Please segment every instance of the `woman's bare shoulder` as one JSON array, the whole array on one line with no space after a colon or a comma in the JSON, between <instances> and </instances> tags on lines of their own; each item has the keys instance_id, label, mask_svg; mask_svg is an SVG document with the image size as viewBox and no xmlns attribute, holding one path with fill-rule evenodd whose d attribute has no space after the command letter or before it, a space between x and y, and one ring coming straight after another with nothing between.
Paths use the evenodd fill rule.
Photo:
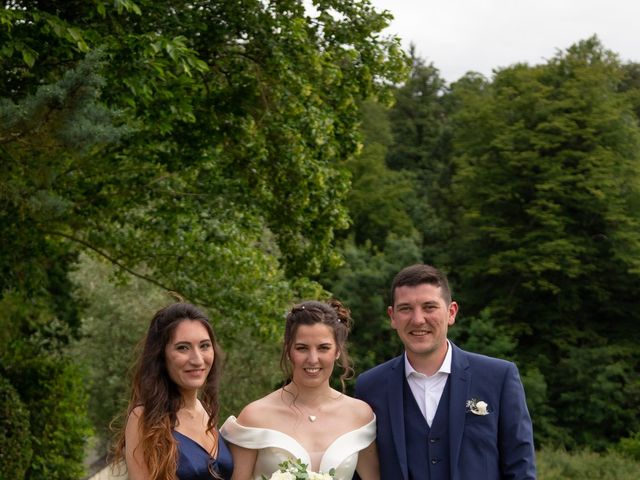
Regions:
<instances>
[{"instance_id":1,"label":"woman's bare shoulder","mask_svg":"<svg viewBox=\"0 0 640 480\"><path fill-rule=\"evenodd\" d=\"M135 407L129 412L129 413L127 417L127 427L131 426L132 425L138 425L141 421L144 411L144 407L140 405Z\"/></svg>"},{"instance_id":2,"label":"woman's bare shoulder","mask_svg":"<svg viewBox=\"0 0 640 480\"><path fill-rule=\"evenodd\" d=\"M143 415L144 411L144 407L142 405L138 405L131 410L129 414L129 418L133 417L137 419L138 418L139 418Z\"/></svg>"},{"instance_id":3,"label":"woman's bare shoulder","mask_svg":"<svg viewBox=\"0 0 640 480\"><path fill-rule=\"evenodd\" d=\"M246 427L267 428L269 425L269 420L277 410L281 402L278 401L280 389L265 396L246 405L237 417L237 422Z\"/></svg>"},{"instance_id":4,"label":"woman's bare shoulder","mask_svg":"<svg viewBox=\"0 0 640 480\"><path fill-rule=\"evenodd\" d=\"M364 401L345 395L342 396L343 406L341 409L346 416L352 419L353 423L359 426L366 425L374 419L374 415L370 406Z\"/></svg>"},{"instance_id":5,"label":"woman's bare shoulder","mask_svg":"<svg viewBox=\"0 0 640 480\"><path fill-rule=\"evenodd\" d=\"M125 434L130 438L135 438L137 439L140 434L140 429L142 425L142 416L144 412L144 408L141 406L135 406L130 412L127 418L125 430Z\"/></svg>"}]
</instances>

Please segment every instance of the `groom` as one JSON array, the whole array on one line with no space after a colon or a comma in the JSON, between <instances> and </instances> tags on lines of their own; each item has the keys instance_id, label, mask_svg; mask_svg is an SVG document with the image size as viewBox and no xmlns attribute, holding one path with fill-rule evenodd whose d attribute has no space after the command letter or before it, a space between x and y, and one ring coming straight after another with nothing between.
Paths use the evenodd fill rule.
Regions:
<instances>
[{"instance_id":1,"label":"groom","mask_svg":"<svg viewBox=\"0 0 640 480\"><path fill-rule=\"evenodd\" d=\"M382 480L498 480L502 479L529 480L536 478L532 424L526 404L524 391L516 366L510 362L463 351L447 339L448 327L454 324L458 306L452 299L446 275L431 266L419 264L402 269L394 278L391 290L391 305L387 308L391 323L404 345L405 353L360 375L356 384L355 396L370 404L377 417L377 443Z\"/></svg>"}]
</instances>

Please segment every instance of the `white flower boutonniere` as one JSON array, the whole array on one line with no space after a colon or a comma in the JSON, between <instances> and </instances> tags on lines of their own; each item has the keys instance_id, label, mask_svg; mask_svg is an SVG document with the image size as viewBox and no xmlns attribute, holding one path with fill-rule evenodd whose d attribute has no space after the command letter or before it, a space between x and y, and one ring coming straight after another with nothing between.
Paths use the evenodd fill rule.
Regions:
<instances>
[{"instance_id":1,"label":"white flower boutonniere","mask_svg":"<svg viewBox=\"0 0 640 480\"><path fill-rule=\"evenodd\" d=\"M488 404L484 401L473 398L473 399L467 401L466 404L467 410L476 415L482 416L487 415L490 413L488 408Z\"/></svg>"}]
</instances>

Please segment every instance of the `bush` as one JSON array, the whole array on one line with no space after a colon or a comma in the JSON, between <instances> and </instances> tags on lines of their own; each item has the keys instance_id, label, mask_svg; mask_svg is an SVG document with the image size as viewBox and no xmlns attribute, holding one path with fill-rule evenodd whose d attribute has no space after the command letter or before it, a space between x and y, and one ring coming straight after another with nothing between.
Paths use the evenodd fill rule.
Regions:
<instances>
[{"instance_id":1,"label":"bush","mask_svg":"<svg viewBox=\"0 0 640 480\"><path fill-rule=\"evenodd\" d=\"M630 437L621 439L619 443L616 446L612 447L612 451L614 451L640 462L640 430Z\"/></svg>"},{"instance_id":2,"label":"bush","mask_svg":"<svg viewBox=\"0 0 640 480\"><path fill-rule=\"evenodd\" d=\"M544 449L537 454L538 480L628 480L634 478L640 478L640 463L632 459L623 456L615 452L600 454L586 450L570 453L563 450L548 450Z\"/></svg>"},{"instance_id":3,"label":"bush","mask_svg":"<svg viewBox=\"0 0 640 480\"><path fill-rule=\"evenodd\" d=\"M84 473L84 449L86 441L91 432L87 416L87 397L80 369L67 357L59 353L48 352L22 341L20 345L14 345L15 349L10 363L11 367L5 373L29 411L31 442L34 451L25 476L31 480L65 480L82 477Z\"/></svg>"},{"instance_id":4,"label":"bush","mask_svg":"<svg viewBox=\"0 0 640 480\"><path fill-rule=\"evenodd\" d=\"M14 388L8 380L0 375L0 479L23 479L32 455L31 441L29 427L29 416L27 411Z\"/></svg>"}]
</instances>

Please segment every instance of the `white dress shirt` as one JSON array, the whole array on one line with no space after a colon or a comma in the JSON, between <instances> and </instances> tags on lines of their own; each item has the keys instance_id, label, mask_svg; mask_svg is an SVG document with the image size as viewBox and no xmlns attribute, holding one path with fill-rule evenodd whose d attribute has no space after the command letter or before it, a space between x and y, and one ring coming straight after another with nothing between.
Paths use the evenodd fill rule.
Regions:
<instances>
[{"instance_id":1,"label":"white dress shirt","mask_svg":"<svg viewBox=\"0 0 640 480\"><path fill-rule=\"evenodd\" d=\"M451 355L452 347L447 339L447 352L442 364L437 372L430 376L428 376L416 371L411 365L405 351L405 374L409 385L415 399L428 425L431 426L434 417L448 377L451 372Z\"/></svg>"}]
</instances>

